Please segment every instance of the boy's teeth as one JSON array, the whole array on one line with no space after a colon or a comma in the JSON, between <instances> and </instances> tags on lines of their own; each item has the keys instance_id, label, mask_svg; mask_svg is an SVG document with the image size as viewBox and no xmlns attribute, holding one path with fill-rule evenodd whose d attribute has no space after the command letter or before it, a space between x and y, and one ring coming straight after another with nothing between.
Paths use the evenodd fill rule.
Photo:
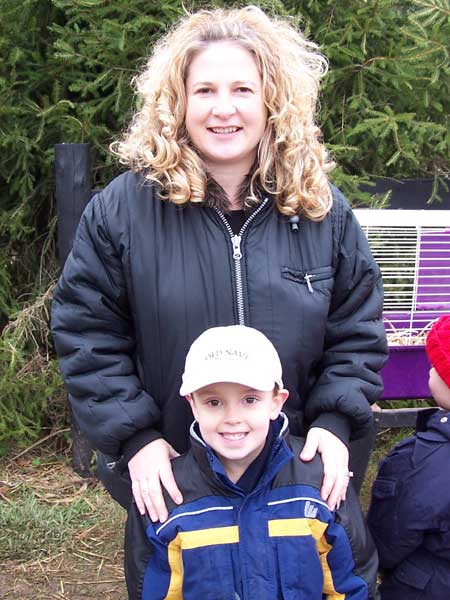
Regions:
<instances>
[{"instance_id":1,"label":"boy's teeth","mask_svg":"<svg viewBox=\"0 0 450 600\"><path fill-rule=\"evenodd\" d=\"M221 434L227 439L234 440L238 440L244 438L246 434L244 433L223 433L225 434Z\"/></svg>"}]
</instances>

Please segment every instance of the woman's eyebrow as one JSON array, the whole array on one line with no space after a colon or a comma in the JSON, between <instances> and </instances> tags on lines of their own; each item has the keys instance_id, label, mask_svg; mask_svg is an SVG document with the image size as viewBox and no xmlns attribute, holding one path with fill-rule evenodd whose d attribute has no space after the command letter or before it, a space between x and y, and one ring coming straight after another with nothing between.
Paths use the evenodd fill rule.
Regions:
<instances>
[{"instance_id":1,"label":"woman's eyebrow","mask_svg":"<svg viewBox=\"0 0 450 600\"><path fill-rule=\"evenodd\" d=\"M256 86L259 84L255 81L249 80L237 80L231 82L233 86L234 85ZM211 86L216 85L216 83L212 81L195 81L191 83L192 88L193 87L200 86Z\"/></svg>"},{"instance_id":2,"label":"woman's eyebrow","mask_svg":"<svg viewBox=\"0 0 450 600\"><path fill-rule=\"evenodd\" d=\"M236 85L243 85L256 86L259 84L255 81L251 80L238 80L233 82Z\"/></svg>"}]
</instances>

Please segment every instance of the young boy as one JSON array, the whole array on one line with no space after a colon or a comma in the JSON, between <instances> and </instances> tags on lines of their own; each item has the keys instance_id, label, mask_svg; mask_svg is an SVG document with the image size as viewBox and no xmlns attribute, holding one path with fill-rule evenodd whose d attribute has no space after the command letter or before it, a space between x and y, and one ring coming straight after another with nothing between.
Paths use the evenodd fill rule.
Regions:
<instances>
[{"instance_id":1,"label":"young boy","mask_svg":"<svg viewBox=\"0 0 450 600\"><path fill-rule=\"evenodd\" d=\"M176 505L165 495L170 517L163 523L152 523L148 517L142 517L133 505L129 513L126 538L128 560L126 566L127 584L131 600L221 600L312 600L333 599L364 600L377 597L375 582L378 563L375 549L368 533L355 495L350 485L346 500L336 513L330 511L319 495L323 476L321 460L317 458L310 463L302 463L298 458L304 441L289 436L287 417L280 411L289 394L283 387L281 364L274 346L261 332L244 326L210 328L193 343L187 356L180 394L187 398L195 418L191 431L192 446L189 452L173 461L174 476L185 500L183 505Z\"/></svg>"},{"instance_id":2,"label":"young boy","mask_svg":"<svg viewBox=\"0 0 450 600\"><path fill-rule=\"evenodd\" d=\"M450 596L450 485L450 316L443 316L434 324L427 337L426 350L432 366L429 376L429 388L439 408L424 411L419 414L416 434L397 445L381 463L378 475L372 490L372 500L368 516L369 525L377 546L384 575L380 591L383 600L448 600Z\"/></svg>"}]
</instances>

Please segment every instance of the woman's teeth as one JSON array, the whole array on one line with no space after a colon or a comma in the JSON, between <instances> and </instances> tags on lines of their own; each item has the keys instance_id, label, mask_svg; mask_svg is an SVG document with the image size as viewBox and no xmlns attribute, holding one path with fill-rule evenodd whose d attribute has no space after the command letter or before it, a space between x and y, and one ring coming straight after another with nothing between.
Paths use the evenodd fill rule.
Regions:
<instances>
[{"instance_id":1,"label":"woman's teeth","mask_svg":"<svg viewBox=\"0 0 450 600\"><path fill-rule=\"evenodd\" d=\"M211 129L214 133L223 134L227 134L237 132L239 128L237 127L228 127L226 128L211 128Z\"/></svg>"}]
</instances>

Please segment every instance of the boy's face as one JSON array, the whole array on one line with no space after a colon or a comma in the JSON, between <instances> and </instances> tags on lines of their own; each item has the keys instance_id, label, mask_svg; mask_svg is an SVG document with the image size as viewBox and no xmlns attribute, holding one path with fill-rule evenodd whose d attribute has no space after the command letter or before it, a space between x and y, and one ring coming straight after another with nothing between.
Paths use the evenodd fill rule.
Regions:
<instances>
[{"instance_id":1,"label":"boy's face","mask_svg":"<svg viewBox=\"0 0 450 600\"><path fill-rule=\"evenodd\" d=\"M227 383L223 382L209 385L200 389L187 397L199 426L203 439L217 454L221 460L230 479L236 481L263 449L269 428L270 420L276 420L288 395L287 390L269 391L260 391L235 383Z\"/></svg>"},{"instance_id":2,"label":"boy's face","mask_svg":"<svg viewBox=\"0 0 450 600\"><path fill-rule=\"evenodd\" d=\"M450 411L450 389L437 372L433 366L429 372L429 387L432 395L437 405L445 410Z\"/></svg>"}]
</instances>

